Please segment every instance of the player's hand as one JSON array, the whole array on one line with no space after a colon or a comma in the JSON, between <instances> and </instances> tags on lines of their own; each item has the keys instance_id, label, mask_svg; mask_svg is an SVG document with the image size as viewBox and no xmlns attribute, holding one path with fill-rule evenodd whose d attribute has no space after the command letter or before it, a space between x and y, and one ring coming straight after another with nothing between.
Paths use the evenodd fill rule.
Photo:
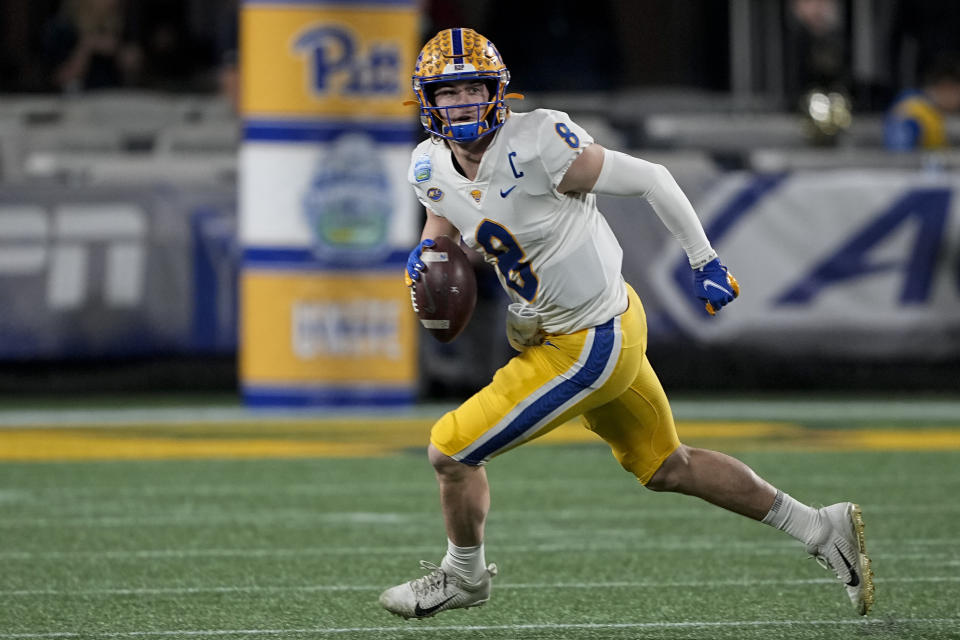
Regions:
<instances>
[{"instance_id":1,"label":"player's hand","mask_svg":"<svg viewBox=\"0 0 960 640\"><path fill-rule=\"evenodd\" d=\"M419 245L411 251L408 257L404 278L406 286L410 286L419 279L421 271L427 267L421 258L422 252L424 248L435 246L434 240L428 238L421 241Z\"/></svg>"},{"instance_id":2,"label":"player's hand","mask_svg":"<svg viewBox=\"0 0 960 640\"><path fill-rule=\"evenodd\" d=\"M695 277L694 290L695 296L704 302L706 311L713 317L722 307L731 302L739 295L740 291L739 283L717 257L704 266L694 270Z\"/></svg>"}]
</instances>

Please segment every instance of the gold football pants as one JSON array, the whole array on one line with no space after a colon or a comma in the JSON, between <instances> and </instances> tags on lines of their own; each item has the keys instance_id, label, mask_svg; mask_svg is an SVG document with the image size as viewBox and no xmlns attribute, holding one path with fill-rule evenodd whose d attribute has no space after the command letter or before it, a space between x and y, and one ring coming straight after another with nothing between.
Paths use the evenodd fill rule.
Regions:
<instances>
[{"instance_id":1,"label":"gold football pants","mask_svg":"<svg viewBox=\"0 0 960 640\"><path fill-rule=\"evenodd\" d=\"M606 441L620 464L646 484L662 463L679 445L672 414L664 391L646 356L646 319L640 300L632 288L627 284L629 304L626 312L601 325L566 335L549 335L543 344L528 348L496 372L491 382L456 409L444 415L432 428L431 442L440 451L461 462L477 466L510 449L539 436L580 415L586 426Z\"/></svg>"}]
</instances>

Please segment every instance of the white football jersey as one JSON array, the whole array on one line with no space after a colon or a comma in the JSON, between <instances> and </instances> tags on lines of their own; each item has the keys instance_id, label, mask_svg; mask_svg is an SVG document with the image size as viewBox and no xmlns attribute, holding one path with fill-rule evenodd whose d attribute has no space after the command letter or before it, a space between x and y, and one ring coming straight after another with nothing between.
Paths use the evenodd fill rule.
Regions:
<instances>
[{"instance_id":1,"label":"white football jersey","mask_svg":"<svg viewBox=\"0 0 960 640\"><path fill-rule=\"evenodd\" d=\"M568 168L593 138L563 112L541 109L526 113L511 113L483 155L475 181L468 180L455 167L449 147L427 139L413 151L409 179L420 201L433 212L449 220L460 232L466 244L481 253L495 268L499 279L512 300L523 303L540 315L543 331L552 334L570 333L606 322L627 309L627 293L621 273L622 248L597 207L595 194L560 194L556 189Z\"/></svg>"}]
</instances>

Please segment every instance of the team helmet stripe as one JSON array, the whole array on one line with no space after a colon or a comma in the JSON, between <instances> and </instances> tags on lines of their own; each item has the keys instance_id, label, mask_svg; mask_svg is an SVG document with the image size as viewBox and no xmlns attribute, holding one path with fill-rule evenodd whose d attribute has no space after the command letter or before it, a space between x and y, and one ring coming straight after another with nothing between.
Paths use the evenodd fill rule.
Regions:
<instances>
[{"instance_id":1,"label":"team helmet stripe","mask_svg":"<svg viewBox=\"0 0 960 640\"><path fill-rule=\"evenodd\" d=\"M455 57L453 60L454 64L464 64L463 54L464 52L463 43L462 28L454 28L451 35L452 45L452 52Z\"/></svg>"},{"instance_id":2,"label":"team helmet stripe","mask_svg":"<svg viewBox=\"0 0 960 640\"><path fill-rule=\"evenodd\" d=\"M496 425L469 447L452 457L468 464L481 464L496 452L533 435L549 422L585 397L609 378L619 357L621 339L618 317L591 329L584 346L586 358L582 356L567 372L554 378L527 398Z\"/></svg>"}]
</instances>

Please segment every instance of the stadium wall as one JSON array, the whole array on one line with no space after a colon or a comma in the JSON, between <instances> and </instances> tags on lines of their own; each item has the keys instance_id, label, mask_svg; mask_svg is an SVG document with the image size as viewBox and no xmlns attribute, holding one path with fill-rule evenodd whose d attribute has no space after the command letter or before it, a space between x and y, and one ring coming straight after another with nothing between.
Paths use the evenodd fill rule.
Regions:
<instances>
[{"instance_id":1,"label":"stadium wall","mask_svg":"<svg viewBox=\"0 0 960 640\"><path fill-rule=\"evenodd\" d=\"M601 198L601 205L625 249L624 274L642 296L650 325L650 357L669 388L703 390L707 384L731 389L906 390L956 391L960 370L960 178L955 172L849 169L826 172L677 172L695 202L715 245L742 284L742 298L717 318L708 318L688 296L684 256L644 200ZM29 185L0 186L0 384L5 391L71 389L236 389L237 315L238 276L243 254L237 240L237 204L233 187L132 187ZM461 395L479 387L511 353L502 336L504 297L487 265L477 260L480 299L474 320L462 338L447 346L420 336L418 392L421 398Z\"/></svg>"}]
</instances>

